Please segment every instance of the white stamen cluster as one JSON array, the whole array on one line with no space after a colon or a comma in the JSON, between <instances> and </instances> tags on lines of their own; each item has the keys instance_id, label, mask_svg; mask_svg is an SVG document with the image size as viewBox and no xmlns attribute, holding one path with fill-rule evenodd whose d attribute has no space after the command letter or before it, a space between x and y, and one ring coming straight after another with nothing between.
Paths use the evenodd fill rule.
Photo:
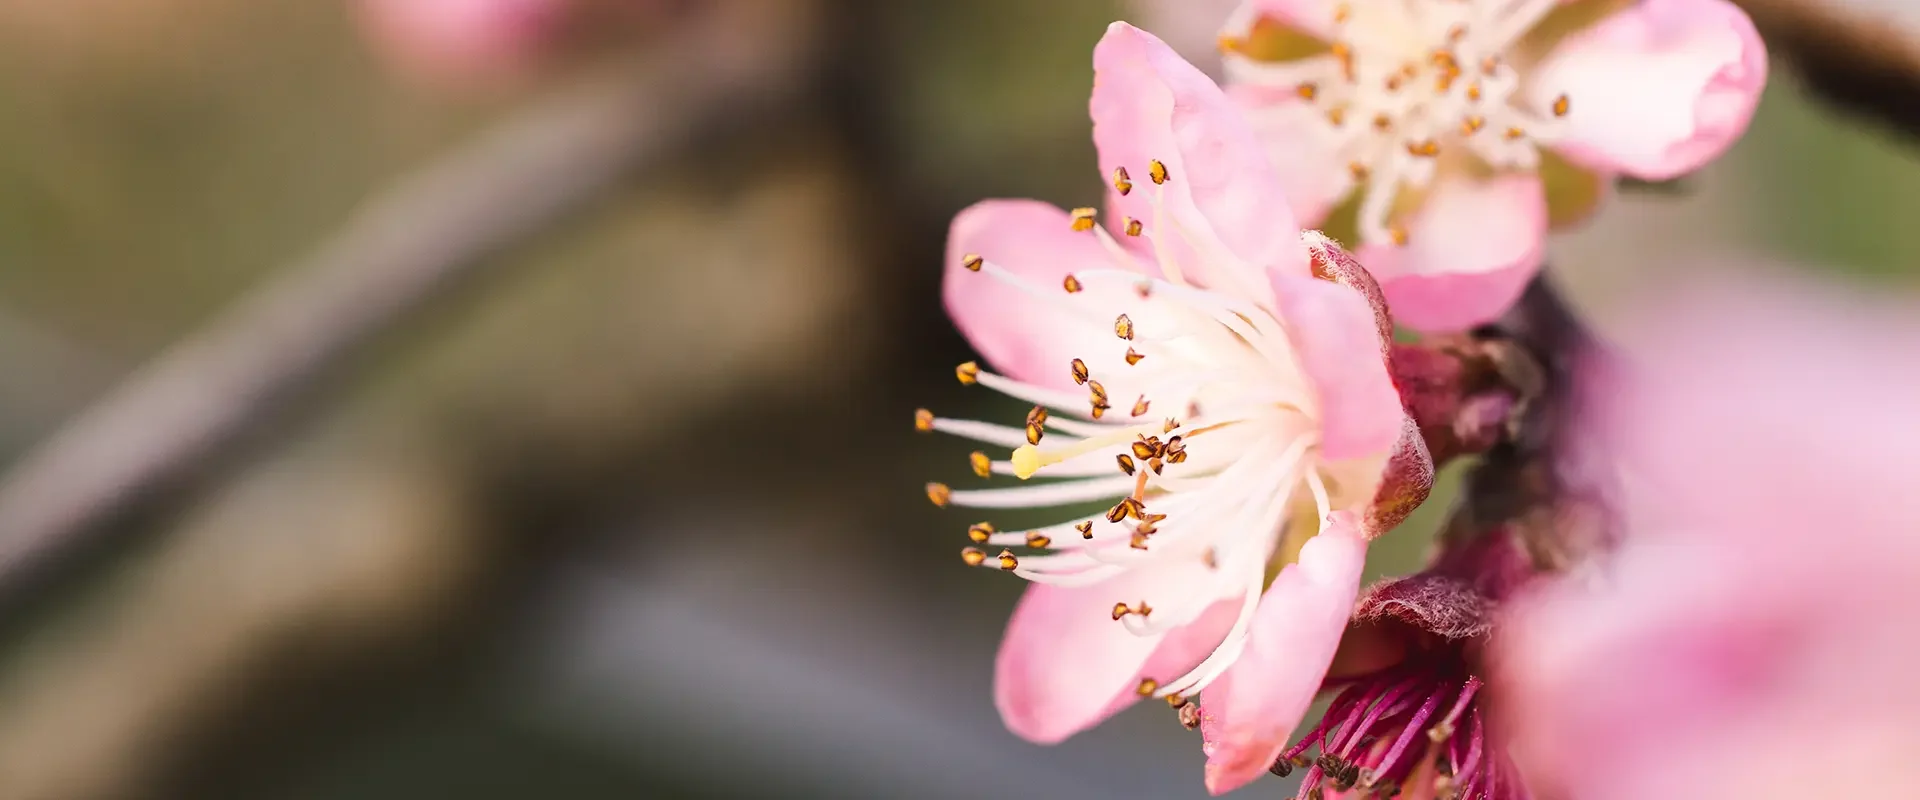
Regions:
<instances>
[{"instance_id":1,"label":"white stamen cluster","mask_svg":"<svg viewBox=\"0 0 1920 800\"><path fill-rule=\"evenodd\" d=\"M1539 145L1553 143L1572 100L1562 94L1546 109L1526 108L1521 101L1522 75L1507 53L1561 0L1352 0L1336 6L1333 38L1327 53L1292 61L1267 62L1250 59L1228 46L1227 67L1233 81L1291 91L1317 109L1337 142L1336 163L1344 163L1363 195L1358 219L1362 241L1407 243L1407 231L1393 222L1396 198L1402 191L1423 189L1432 181L1443 155L1459 150L1497 169L1533 170L1539 166ZM1285 114L1288 109L1269 107L1255 114ZM1231 27L1247 28L1245 19Z\"/></svg>"}]
</instances>

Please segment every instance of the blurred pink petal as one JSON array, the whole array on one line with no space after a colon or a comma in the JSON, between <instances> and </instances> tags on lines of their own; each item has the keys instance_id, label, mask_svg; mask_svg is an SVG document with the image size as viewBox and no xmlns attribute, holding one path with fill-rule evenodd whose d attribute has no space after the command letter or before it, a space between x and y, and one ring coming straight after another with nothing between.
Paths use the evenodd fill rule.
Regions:
<instances>
[{"instance_id":1,"label":"blurred pink petal","mask_svg":"<svg viewBox=\"0 0 1920 800\"><path fill-rule=\"evenodd\" d=\"M563 28L572 4L566 0L357 0L375 42L402 68L433 78L504 77L526 70L550 41Z\"/></svg>"},{"instance_id":2,"label":"blurred pink petal","mask_svg":"<svg viewBox=\"0 0 1920 800\"><path fill-rule=\"evenodd\" d=\"M1364 245L1357 254L1380 282L1396 321L1423 331L1460 331L1492 320L1509 308L1539 269L1544 256L1547 210L1542 184L1534 174L1512 174L1477 182L1461 179L1439 181L1407 225L1407 244L1401 247L1389 242Z\"/></svg>"},{"instance_id":3,"label":"blurred pink petal","mask_svg":"<svg viewBox=\"0 0 1920 800\"><path fill-rule=\"evenodd\" d=\"M1285 568L1269 588L1253 621L1244 653L1204 693L1201 715L1208 759L1205 782L1210 793L1217 795L1239 788L1264 774L1288 743L1288 738L1317 693L1352 608L1367 549L1352 513L1337 513L1320 535L1305 543L1298 562Z\"/></svg>"},{"instance_id":4,"label":"blurred pink petal","mask_svg":"<svg viewBox=\"0 0 1920 800\"><path fill-rule=\"evenodd\" d=\"M1373 310L1362 295L1349 288L1317 278L1275 274L1272 280L1281 316L1297 334L1295 343L1302 368L1315 388L1321 413L1321 446L1324 459L1336 460L1380 454L1391 449L1400 433L1405 418L1399 394L1387 372L1374 360L1355 355L1377 352L1381 342Z\"/></svg>"},{"instance_id":5,"label":"blurred pink petal","mask_svg":"<svg viewBox=\"0 0 1920 800\"><path fill-rule=\"evenodd\" d=\"M1665 180L1690 172L1719 156L1746 131L1769 72L1765 47L1746 14L1727 0L1642 0L1630 8L1568 38L1539 68L1530 94L1537 105L1549 105L1562 94L1573 98L1554 147L1578 163L1607 172L1622 172L1649 180Z\"/></svg>"},{"instance_id":6,"label":"blurred pink petal","mask_svg":"<svg viewBox=\"0 0 1920 800\"><path fill-rule=\"evenodd\" d=\"M1168 224L1183 227L1188 237L1156 243L1169 248L1191 269L1208 268L1198 278L1221 283L1215 262L1235 259L1254 271L1276 270L1306 274L1307 264L1286 199L1264 147L1255 138L1237 109L1218 86L1152 35L1116 21L1094 51L1095 83L1090 105L1101 168L1106 175L1125 168L1137 188L1109 201L1114 211L1160 229L1156 205L1163 205ZM1164 186L1154 184L1150 172L1155 160L1165 165L1171 178ZM1244 287L1258 298L1265 286Z\"/></svg>"},{"instance_id":7,"label":"blurred pink petal","mask_svg":"<svg viewBox=\"0 0 1920 800\"><path fill-rule=\"evenodd\" d=\"M1920 501L1910 485L1920 470L1920 430L1912 422L1920 401L1920 333L1912 306L1842 296L1802 280L1777 283L1742 276L1683 293L1646 327L1659 348L1631 368L1598 375L1591 391L1603 406L1597 432L1622 461L1628 478L1625 545L1605 569L1553 587L1523 609L1503 651L1503 678L1519 756L1544 793L1576 800L1696 798L1901 797L1920 795L1920 765L1909 756L1920 744L1912 713L1920 707L1920 631L1905 613L1920 597Z\"/></svg>"},{"instance_id":8,"label":"blurred pink petal","mask_svg":"<svg viewBox=\"0 0 1920 800\"><path fill-rule=\"evenodd\" d=\"M1264 143L1287 198L1300 224L1310 226L1321 224L1333 208L1354 189L1353 178L1341 154L1342 136L1325 124L1325 111L1299 99L1289 91L1278 97L1273 91L1249 86L1234 86L1229 93L1245 111L1257 134Z\"/></svg>"}]
</instances>

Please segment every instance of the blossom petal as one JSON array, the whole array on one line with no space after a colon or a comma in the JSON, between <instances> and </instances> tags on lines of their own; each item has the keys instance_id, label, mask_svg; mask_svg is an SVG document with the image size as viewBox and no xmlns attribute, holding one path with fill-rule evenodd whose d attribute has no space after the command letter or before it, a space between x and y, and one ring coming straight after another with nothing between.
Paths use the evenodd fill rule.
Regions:
<instances>
[{"instance_id":1,"label":"blossom petal","mask_svg":"<svg viewBox=\"0 0 1920 800\"><path fill-rule=\"evenodd\" d=\"M1206 786L1215 796L1240 787L1263 775L1280 753L1320 687L1354 604L1367 547L1357 528L1357 519L1348 512L1335 512L1325 530L1304 545L1298 562L1285 568L1261 600L1244 654L1216 681L1204 690L1202 710L1207 753Z\"/></svg>"},{"instance_id":2,"label":"blossom petal","mask_svg":"<svg viewBox=\"0 0 1920 800\"><path fill-rule=\"evenodd\" d=\"M1218 86L1152 35L1124 23L1115 22L1094 51L1095 81L1090 107L1103 175L1125 167L1136 184L1126 196L1110 196L1110 206L1118 213L1144 220L1158 243L1172 251L1185 269L1216 289L1237 289L1262 302L1267 289L1260 271L1307 273L1307 262L1278 176L1249 124ZM1185 232L1158 231L1152 197L1161 196L1167 218ZM1154 159L1164 163L1171 176L1164 186L1153 185L1148 167Z\"/></svg>"},{"instance_id":3,"label":"blossom petal","mask_svg":"<svg viewBox=\"0 0 1920 800\"><path fill-rule=\"evenodd\" d=\"M1068 298L1061 286L1065 277L1074 271L1110 267L1110 255L1090 233L1071 231L1069 214L1048 204L1026 200L988 200L962 211L953 221L947 247L944 289L946 306L953 321L977 351L997 369L1016 379L1057 388L1074 388L1067 365L1073 358L1082 358L1102 376L1122 373L1124 362L1112 346L1112 332L1091 324L1042 298L988 275L964 268L968 255L979 255L1031 283L1042 292L1059 292L1063 303ZM1100 289L1089 287L1079 299L1102 294ZM1124 290L1109 290L1105 293L1124 296ZM1107 298L1093 297L1090 308Z\"/></svg>"},{"instance_id":4,"label":"blossom petal","mask_svg":"<svg viewBox=\"0 0 1920 800\"><path fill-rule=\"evenodd\" d=\"M1326 123L1325 112L1289 93L1255 85L1236 85L1228 88L1229 94L1244 113L1261 140L1269 144L1267 151L1287 200L1299 224L1311 227L1323 223L1331 212L1354 188L1352 173L1340 157L1341 134Z\"/></svg>"},{"instance_id":5,"label":"blossom petal","mask_svg":"<svg viewBox=\"0 0 1920 800\"><path fill-rule=\"evenodd\" d=\"M1383 357L1376 315L1364 296L1353 288L1317 278L1274 275L1273 284L1279 310L1301 364L1319 399L1323 458L1334 461L1387 453L1393 446L1405 424L1405 413Z\"/></svg>"},{"instance_id":6,"label":"blossom petal","mask_svg":"<svg viewBox=\"0 0 1920 800\"><path fill-rule=\"evenodd\" d=\"M1053 744L1098 723L1138 699L1135 691L1143 675L1176 675L1197 663L1218 644L1232 621L1233 609L1216 604L1192 623L1164 634L1141 636L1133 634L1111 616L1115 602L1135 603L1161 597L1205 597L1217 582L1206 568L1196 564L1132 570L1096 585L1069 588L1036 583L1026 591L1013 614L996 661L995 703L1007 728L1034 743Z\"/></svg>"},{"instance_id":7,"label":"blossom petal","mask_svg":"<svg viewBox=\"0 0 1920 800\"><path fill-rule=\"evenodd\" d=\"M1537 70L1530 93L1536 107L1547 108L1563 93L1571 99L1557 150L1583 166L1662 181L1693 170L1723 153L1747 128L1769 71L1764 46L1747 14L1726 0L1644 0L1565 40Z\"/></svg>"},{"instance_id":8,"label":"blossom petal","mask_svg":"<svg viewBox=\"0 0 1920 800\"><path fill-rule=\"evenodd\" d=\"M1516 301L1529 280L1539 271L1543 257L1547 215L1542 183L1536 175L1508 174L1481 181L1460 178L1439 180L1407 224L1409 239L1406 245L1370 243L1360 247L1359 258L1380 282L1396 322L1426 332L1458 331L1495 319Z\"/></svg>"},{"instance_id":9,"label":"blossom petal","mask_svg":"<svg viewBox=\"0 0 1920 800\"><path fill-rule=\"evenodd\" d=\"M1330 39L1335 26L1335 10L1338 4L1335 0L1248 0L1244 7L1254 13L1244 15L1247 25L1262 17L1282 23L1296 30L1324 39Z\"/></svg>"}]
</instances>

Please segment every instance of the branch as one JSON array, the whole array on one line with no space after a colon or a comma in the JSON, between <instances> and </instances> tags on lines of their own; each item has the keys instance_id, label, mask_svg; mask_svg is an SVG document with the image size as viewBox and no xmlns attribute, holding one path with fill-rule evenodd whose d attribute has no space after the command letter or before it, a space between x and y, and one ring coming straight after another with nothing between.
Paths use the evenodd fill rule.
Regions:
<instances>
[{"instance_id":1,"label":"branch","mask_svg":"<svg viewBox=\"0 0 1920 800\"><path fill-rule=\"evenodd\" d=\"M606 192L630 171L665 162L716 130L735 129L791 99L806 80L807 37L790 35L772 45L743 35L741 13L716 13L692 22L644 64L596 76L521 113L371 199L334 235L196 334L170 348L20 461L0 482L0 600L9 600L36 576L111 528L141 501L158 497L220 461L253 433L283 420L293 403L423 305L474 279L498 256Z\"/></svg>"},{"instance_id":2,"label":"branch","mask_svg":"<svg viewBox=\"0 0 1920 800\"><path fill-rule=\"evenodd\" d=\"M1833 0L1733 0L1747 12L1772 50L1790 63L1816 94L1841 108L1881 122L1911 136L1920 136L1920 33L1891 20L1848 8Z\"/></svg>"}]
</instances>

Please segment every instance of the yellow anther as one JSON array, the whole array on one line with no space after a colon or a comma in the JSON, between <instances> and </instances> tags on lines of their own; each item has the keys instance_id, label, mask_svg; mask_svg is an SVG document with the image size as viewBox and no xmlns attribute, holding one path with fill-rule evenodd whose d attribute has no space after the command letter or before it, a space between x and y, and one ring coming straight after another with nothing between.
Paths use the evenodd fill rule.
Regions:
<instances>
[{"instance_id":1,"label":"yellow anther","mask_svg":"<svg viewBox=\"0 0 1920 800\"><path fill-rule=\"evenodd\" d=\"M991 460L984 452L976 451L969 455L970 466L975 474L983 479L991 476Z\"/></svg>"},{"instance_id":2,"label":"yellow anther","mask_svg":"<svg viewBox=\"0 0 1920 800\"><path fill-rule=\"evenodd\" d=\"M1084 385L1088 382L1090 373L1088 367L1082 359L1076 358L1071 361L1070 366L1071 372L1074 382L1078 385Z\"/></svg>"},{"instance_id":3,"label":"yellow anther","mask_svg":"<svg viewBox=\"0 0 1920 800\"><path fill-rule=\"evenodd\" d=\"M1477 115L1465 117L1462 123L1462 131L1463 135L1470 135L1475 133L1483 128L1486 122L1485 118Z\"/></svg>"},{"instance_id":4,"label":"yellow anther","mask_svg":"<svg viewBox=\"0 0 1920 800\"><path fill-rule=\"evenodd\" d=\"M1408 142L1407 147L1409 154L1418 157L1437 157L1441 151L1436 139L1427 139L1419 142Z\"/></svg>"},{"instance_id":5,"label":"yellow anther","mask_svg":"<svg viewBox=\"0 0 1920 800\"><path fill-rule=\"evenodd\" d=\"M1336 127L1344 125L1347 109L1343 106L1339 106L1331 109L1327 111L1327 117L1330 123Z\"/></svg>"},{"instance_id":6,"label":"yellow anther","mask_svg":"<svg viewBox=\"0 0 1920 800\"><path fill-rule=\"evenodd\" d=\"M1150 696L1156 692L1160 685L1154 679L1148 678L1143 678L1140 682L1136 690L1138 695L1144 697Z\"/></svg>"},{"instance_id":7,"label":"yellow anther","mask_svg":"<svg viewBox=\"0 0 1920 800\"><path fill-rule=\"evenodd\" d=\"M1557 97L1552 106L1552 112L1557 117L1564 117L1570 112L1570 98L1567 94L1562 94Z\"/></svg>"},{"instance_id":8,"label":"yellow anther","mask_svg":"<svg viewBox=\"0 0 1920 800\"><path fill-rule=\"evenodd\" d=\"M992 535L997 532L996 528L991 523L983 522L969 526L968 533L970 540L976 543L986 543Z\"/></svg>"},{"instance_id":9,"label":"yellow anther","mask_svg":"<svg viewBox=\"0 0 1920 800\"><path fill-rule=\"evenodd\" d=\"M1075 231L1089 231L1094 227L1097 214L1097 210L1090 207L1080 207L1072 210L1071 229Z\"/></svg>"},{"instance_id":10,"label":"yellow anther","mask_svg":"<svg viewBox=\"0 0 1920 800\"><path fill-rule=\"evenodd\" d=\"M986 553L978 548L972 547L965 547L961 552L963 560L967 565L976 567L982 565L986 559Z\"/></svg>"},{"instance_id":11,"label":"yellow anther","mask_svg":"<svg viewBox=\"0 0 1920 800\"><path fill-rule=\"evenodd\" d=\"M935 482L926 483L926 492L929 499L935 506L944 507L949 504L951 497L951 488L944 484Z\"/></svg>"},{"instance_id":12,"label":"yellow anther","mask_svg":"<svg viewBox=\"0 0 1920 800\"><path fill-rule=\"evenodd\" d=\"M1012 571L1018 568L1018 559L1008 550L1003 549L997 557L1001 569L1007 571Z\"/></svg>"},{"instance_id":13,"label":"yellow anther","mask_svg":"<svg viewBox=\"0 0 1920 800\"><path fill-rule=\"evenodd\" d=\"M1408 231L1403 226L1395 225L1388 230L1393 243L1397 246L1406 246L1410 238Z\"/></svg>"},{"instance_id":14,"label":"yellow anther","mask_svg":"<svg viewBox=\"0 0 1920 800\"><path fill-rule=\"evenodd\" d=\"M1482 96L1482 92L1481 85L1477 82L1469 83L1466 93L1467 99L1474 102L1478 102Z\"/></svg>"},{"instance_id":15,"label":"yellow anther","mask_svg":"<svg viewBox=\"0 0 1920 800\"><path fill-rule=\"evenodd\" d=\"M1152 181L1157 185L1165 184L1170 178L1170 172L1164 163L1156 159L1149 162L1149 174Z\"/></svg>"},{"instance_id":16,"label":"yellow anther","mask_svg":"<svg viewBox=\"0 0 1920 800\"><path fill-rule=\"evenodd\" d=\"M1299 97L1305 100L1311 101L1318 95L1318 85L1312 82L1302 82L1296 88L1296 92Z\"/></svg>"},{"instance_id":17,"label":"yellow anther","mask_svg":"<svg viewBox=\"0 0 1920 800\"><path fill-rule=\"evenodd\" d=\"M1093 538L1092 530L1093 520L1087 520L1075 525L1075 529L1079 531L1084 539L1089 539Z\"/></svg>"},{"instance_id":18,"label":"yellow anther","mask_svg":"<svg viewBox=\"0 0 1920 800\"><path fill-rule=\"evenodd\" d=\"M1134 349L1130 347L1124 357L1129 366L1137 365L1145 356L1139 353Z\"/></svg>"},{"instance_id":19,"label":"yellow anther","mask_svg":"<svg viewBox=\"0 0 1920 800\"><path fill-rule=\"evenodd\" d=\"M1134 339L1134 326L1129 316L1123 313L1116 318L1114 324L1114 332L1118 338L1129 341Z\"/></svg>"},{"instance_id":20,"label":"yellow anther","mask_svg":"<svg viewBox=\"0 0 1920 800\"><path fill-rule=\"evenodd\" d=\"M1142 235L1144 228L1143 223L1139 220L1128 216L1125 220L1124 231L1127 236L1136 237Z\"/></svg>"},{"instance_id":21,"label":"yellow anther","mask_svg":"<svg viewBox=\"0 0 1920 800\"><path fill-rule=\"evenodd\" d=\"M1038 549L1050 547L1051 539L1037 531L1028 531L1026 538L1027 546L1030 548Z\"/></svg>"},{"instance_id":22,"label":"yellow anther","mask_svg":"<svg viewBox=\"0 0 1920 800\"><path fill-rule=\"evenodd\" d=\"M1137 400L1131 410L1131 416L1136 417L1144 416L1148 411L1150 403L1146 397L1142 395Z\"/></svg>"},{"instance_id":23,"label":"yellow anther","mask_svg":"<svg viewBox=\"0 0 1920 800\"><path fill-rule=\"evenodd\" d=\"M1026 423L1030 425L1043 425L1049 420L1049 413L1044 406L1035 405L1026 416Z\"/></svg>"},{"instance_id":24,"label":"yellow anther","mask_svg":"<svg viewBox=\"0 0 1920 800\"><path fill-rule=\"evenodd\" d=\"M934 429L935 417L931 411L927 409L922 408L915 411L915 430L919 432L930 432Z\"/></svg>"},{"instance_id":25,"label":"yellow anther","mask_svg":"<svg viewBox=\"0 0 1920 800\"><path fill-rule=\"evenodd\" d=\"M1029 422L1025 427L1025 434L1029 445L1038 445L1044 435L1044 427L1040 424Z\"/></svg>"},{"instance_id":26,"label":"yellow anther","mask_svg":"<svg viewBox=\"0 0 1920 800\"><path fill-rule=\"evenodd\" d=\"M1068 274L1063 281L1063 288L1069 294L1081 292L1083 288L1082 284L1074 275Z\"/></svg>"},{"instance_id":27,"label":"yellow anther","mask_svg":"<svg viewBox=\"0 0 1920 800\"><path fill-rule=\"evenodd\" d=\"M1128 195L1133 188L1133 184L1127 171L1124 166L1117 166L1114 170L1112 177L1112 184L1116 190L1123 196Z\"/></svg>"},{"instance_id":28,"label":"yellow anther","mask_svg":"<svg viewBox=\"0 0 1920 800\"><path fill-rule=\"evenodd\" d=\"M1133 459L1125 453L1116 454L1116 460L1119 467L1126 475L1131 476L1135 474L1136 470L1136 465Z\"/></svg>"},{"instance_id":29,"label":"yellow anther","mask_svg":"<svg viewBox=\"0 0 1920 800\"><path fill-rule=\"evenodd\" d=\"M968 271L978 272L982 269L984 262L983 257L977 254L968 254L963 257L963 265Z\"/></svg>"},{"instance_id":30,"label":"yellow anther","mask_svg":"<svg viewBox=\"0 0 1920 800\"><path fill-rule=\"evenodd\" d=\"M977 383L980 368L977 362L968 361L959 365L955 368L956 377L962 385L972 385Z\"/></svg>"},{"instance_id":31,"label":"yellow anther","mask_svg":"<svg viewBox=\"0 0 1920 800\"><path fill-rule=\"evenodd\" d=\"M1505 138L1509 140L1517 140L1525 137L1525 131L1519 127L1510 127L1505 133Z\"/></svg>"}]
</instances>

